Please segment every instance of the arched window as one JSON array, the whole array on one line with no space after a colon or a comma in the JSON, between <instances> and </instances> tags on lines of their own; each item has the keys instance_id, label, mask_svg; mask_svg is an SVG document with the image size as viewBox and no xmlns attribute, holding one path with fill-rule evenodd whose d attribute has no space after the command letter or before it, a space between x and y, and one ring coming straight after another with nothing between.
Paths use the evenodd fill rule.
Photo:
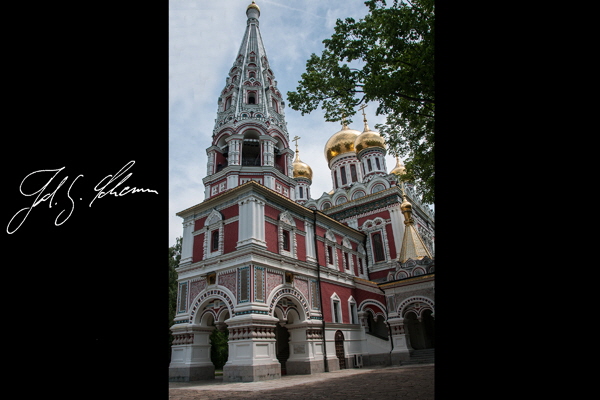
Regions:
<instances>
[{"instance_id":1,"label":"arched window","mask_svg":"<svg viewBox=\"0 0 600 400\"><path fill-rule=\"evenodd\" d=\"M386 260L385 259L385 255L384 251L382 238L381 233L377 232L372 235L372 241L375 261L377 262Z\"/></svg>"},{"instance_id":2,"label":"arched window","mask_svg":"<svg viewBox=\"0 0 600 400\"><path fill-rule=\"evenodd\" d=\"M232 100L232 96L230 96L226 98L224 107L224 111L228 110L230 108Z\"/></svg>"},{"instance_id":3,"label":"arched window","mask_svg":"<svg viewBox=\"0 0 600 400\"><path fill-rule=\"evenodd\" d=\"M248 93L247 102L249 104L257 104L257 93L253 91L249 91Z\"/></svg>"},{"instance_id":4,"label":"arched window","mask_svg":"<svg viewBox=\"0 0 600 400\"><path fill-rule=\"evenodd\" d=\"M249 74L249 78L256 78L256 73L254 71L250 71Z\"/></svg>"}]
</instances>

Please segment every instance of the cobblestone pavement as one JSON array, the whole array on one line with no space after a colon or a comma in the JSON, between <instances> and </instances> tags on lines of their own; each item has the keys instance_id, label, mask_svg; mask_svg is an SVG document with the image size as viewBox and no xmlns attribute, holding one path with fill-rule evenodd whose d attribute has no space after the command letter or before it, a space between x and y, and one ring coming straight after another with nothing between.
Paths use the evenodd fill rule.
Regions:
<instances>
[{"instance_id":1,"label":"cobblestone pavement","mask_svg":"<svg viewBox=\"0 0 600 400\"><path fill-rule=\"evenodd\" d=\"M244 399L253 400L326 399L330 400L367 399L389 400L393 399L410 400L434 400L434 364L421 365L366 369L350 369L326 373L307 375L284 376L280 379L260 382L236 383L223 383L219 378L212 382L201 382L169 383L169 400L217 400Z\"/></svg>"}]
</instances>

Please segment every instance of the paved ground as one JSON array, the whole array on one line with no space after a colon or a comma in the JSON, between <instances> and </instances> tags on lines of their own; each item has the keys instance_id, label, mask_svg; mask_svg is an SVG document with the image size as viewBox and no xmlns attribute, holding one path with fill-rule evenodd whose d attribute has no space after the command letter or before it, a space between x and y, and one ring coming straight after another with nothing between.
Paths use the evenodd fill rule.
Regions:
<instances>
[{"instance_id":1,"label":"paved ground","mask_svg":"<svg viewBox=\"0 0 600 400\"><path fill-rule=\"evenodd\" d=\"M348 369L333 372L308 375L285 376L277 380L259 382L237 383L223 383L221 379L217 379L213 382L169 382L169 400L217 400L244 399L253 400L326 399L330 400L367 399L389 400L393 399L410 400L434 400L434 364L423 365L399 366L383 368Z\"/></svg>"}]
</instances>

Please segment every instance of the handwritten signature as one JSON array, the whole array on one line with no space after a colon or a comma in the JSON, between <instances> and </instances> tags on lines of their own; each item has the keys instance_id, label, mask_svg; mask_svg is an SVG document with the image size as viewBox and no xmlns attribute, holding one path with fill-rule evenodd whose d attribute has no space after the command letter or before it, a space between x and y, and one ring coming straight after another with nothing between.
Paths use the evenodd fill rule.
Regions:
<instances>
[{"instance_id":1,"label":"handwritten signature","mask_svg":"<svg viewBox=\"0 0 600 400\"><path fill-rule=\"evenodd\" d=\"M50 209L54 206L58 206L58 200L55 201L55 196L59 190L66 184L69 176L64 177L56 187L52 189L51 184L55 178L66 168L64 167L57 169L44 169L32 172L25 177L21 182L19 190L22 195L29 197L36 196L31 206L23 208L15 213L7 225L7 233L12 234L20 228L28 217L34 208L46 201ZM127 163L114 175L108 175L101 179L94 187L96 194L87 207L91 207L95 200L108 195L119 197L135 193L153 193L158 194L157 190L139 188L126 186L120 188L121 185L130 178L132 172L125 174L136 162L132 160ZM85 175L79 173L70 184L67 190L68 206L60 211L54 222L55 226L60 226L70 218L75 207L75 200L71 195L71 190L76 181ZM26 193L23 188L25 182L31 177L37 174L47 174L51 174L50 178L42 187L35 191Z\"/></svg>"}]
</instances>

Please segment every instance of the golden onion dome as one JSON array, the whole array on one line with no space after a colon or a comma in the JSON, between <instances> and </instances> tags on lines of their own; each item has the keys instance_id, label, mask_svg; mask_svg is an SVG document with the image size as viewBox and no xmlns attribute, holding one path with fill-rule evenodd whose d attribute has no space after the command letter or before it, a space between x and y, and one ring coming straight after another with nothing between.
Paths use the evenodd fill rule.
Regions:
<instances>
[{"instance_id":1,"label":"golden onion dome","mask_svg":"<svg viewBox=\"0 0 600 400\"><path fill-rule=\"evenodd\" d=\"M254 2L256 1L252 1L252 2L247 8L247 10L251 8L253 8L257 9L260 14L260 9L258 5Z\"/></svg>"},{"instance_id":2,"label":"golden onion dome","mask_svg":"<svg viewBox=\"0 0 600 400\"><path fill-rule=\"evenodd\" d=\"M390 174L393 174L398 176L398 177L406 173L405 167L400 160L399 157L396 157L396 165L390 172Z\"/></svg>"},{"instance_id":3,"label":"golden onion dome","mask_svg":"<svg viewBox=\"0 0 600 400\"><path fill-rule=\"evenodd\" d=\"M364 149L375 147L380 147L378 148L386 149L385 140L381 137L379 133L372 131L368 130L360 134L356 139L354 146L357 153Z\"/></svg>"},{"instance_id":4,"label":"golden onion dome","mask_svg":"<svg viewBox=\"0 0 600 400\"><path fill-rule=\"evenodd\" d=\"M361 150L373 147L378 147L386 150L385 140L381 137L379 133L373 131L369 128L364 110L365 106L363 106L364 130L356 139L354 145L357 155Z\"/></svg>"},{"instance_id":5,"label":"golden onion dome","mask_svg":"<svg viewBox=\"0 0 600 400\"><path fill-rule=\"evenodd\" d=\"M298 154L297 155L292 165L293 167L293 177L294 179L299 178L306 178L312 181L313 172L310 166L299 159Z\"/></svg>"},{"instance_id":6,"label":"golden onion dome","mask_svg":"<svg viewBox=\"0 0 600 400\"><path fill-rule=\"evenodd\" d=\"M325 146L325 156L328 162L336 156L342 154L351 152L355 152L354 144L357 138L361 132L348 128L348 126L344 124L342 130L341 130L330 137Z\"/></svg>"}]
</instances>

